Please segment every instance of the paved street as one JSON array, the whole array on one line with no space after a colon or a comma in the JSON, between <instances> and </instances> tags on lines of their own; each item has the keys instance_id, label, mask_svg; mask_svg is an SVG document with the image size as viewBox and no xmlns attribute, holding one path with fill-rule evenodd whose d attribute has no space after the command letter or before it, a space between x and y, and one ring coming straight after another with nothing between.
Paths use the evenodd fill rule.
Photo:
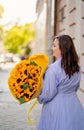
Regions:
<instances>
[{"instance_id":1,"label":"paved street","mask_svg":"<svg viewBox=\"0 0 84 130\"><path fill-rule=\"evenodd\" d=\"M4 68L1 70L0 71L0 130L37 130L37 127L40 116L42 105L38 104L37 104L33 110L30 115L31 117L34 121L33 125L29 124L27 117L28 119L28 114L27 114L29 109L32 104L33 104L34 100L31 101L31 102L20 105L18 101L14 99L10 92L9 91L8 85L7 82L10 71L12 66L8 66L10 67ZM79 89L78 94L79 98L84 108L84 93L82 93Z\"/></svg>"},{"instance_id":2,"label":"paved street","mask_svg":"<svg viewBox=\"0 0 84 130\"><path fill-rule=\"evenodd\" d=\"M39 119L41 109L41 105L37 104L36 106L31 113L30 116L33 120L34 123L32 124L33 125L29 124L27 117L28 119L28 115L27 113L30 107L34 101L32 100L31 102L24 104L21 105L14 99L13 98L9 92L3 92L5 93L0 93L0 130L36 130Z\"/></svg>"}]
</instances>

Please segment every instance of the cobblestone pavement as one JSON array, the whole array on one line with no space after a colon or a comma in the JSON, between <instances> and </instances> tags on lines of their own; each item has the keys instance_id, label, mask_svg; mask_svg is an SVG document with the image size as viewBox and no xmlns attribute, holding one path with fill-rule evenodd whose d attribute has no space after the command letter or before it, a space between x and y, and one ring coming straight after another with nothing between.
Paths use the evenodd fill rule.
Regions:
<instances>
[{"instance_id":1,"label":"cobblestone pavement","mask_svg":"<svg viewBox=\"0 0 84 130\"><path fill-rule=\"evenodd\" d=\"M0 130L36 130L38 123L40 115L41 109L42 106L39 104L38 103L32 111L30 115L30 118L33 119L33 124L30 124L28 121L28 114L27 114L29 109L32 104L33 104L34 100L31 101L31 102L23 104L20 105L19 102L14 99L13 99L12 95L8 92L2 92L4 93L0 93Z\"/></svg>"}]
</instances>

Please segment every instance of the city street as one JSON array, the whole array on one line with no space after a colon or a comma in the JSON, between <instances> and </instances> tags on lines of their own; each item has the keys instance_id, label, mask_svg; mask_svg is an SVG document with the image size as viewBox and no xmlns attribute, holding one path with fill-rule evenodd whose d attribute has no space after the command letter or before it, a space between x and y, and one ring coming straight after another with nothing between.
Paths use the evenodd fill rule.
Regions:
<instances>
[{"instance_id":1,"label":"city street","mask_svg":"<svg viewBox=\"0 0 84 130\"><path fill-rule=\"evenodd\" d=\"M4 67L3 65L2 70L0 70L0 130L37 130L37 127L41 112L42 105L41 105L38 103L32 111L30 115L30 118L33 119L33 124L30 124L28 121L28 111L32 104L33 104L34 100L31 101L27 103L20 105L18 101L15 99L14 98L11 94L9 90L8 84L7 82L10 71L12 69L13 65L11 64ZM78 94L79 98L84 108L84 93L82 93L79 89Z\"/></svg>"},{"instance_id":2,"label":"city street","mask_svg":"<svg viewBox=\"0 0 84 130\"><path fill-rule=\"evenodd\" d=\"M58 129L65 130L84 130L84 123L81 121L84 120L84 111L80 112L81 108L84 107L84 0L23 0L0 0L0 130L37 130L38 125L40 120L41 112L44 112L42 118L46 125L41 124L42 130L54 130L52 129L60 130ZM39 97L43 97L40 100L48 102L43 105L43 110L42 108L42 104L37 103L32 110L32 106L37 98L27 102L29 97L30 98L36 94L37 86L43 84L39 82L44 80L46 68L49 68L44 85L43 94ZM25 59L29 62L21 62L20 67L18 64L15 70L11 74L16 73L13 77L12 75L9 81L10 72L17 63ZM16 97L19 101L15 99L11 93L9 88L8 81L11 87L14 92ZM28 119L28 113L31 108L30 119L34 120L32 124L29 123ZM46 101L48 97L51 102ZM38 54L44 54L43 57ZM50 65L52 63L57 60L54 64ZM79 107L78 104L82 105L82 107ZM75 110L76 107L77 109L74 113L73 109ZM26 70L28 66L28 71ZM54 100L55 98L56 95L56 100ZM42 80L39 78L43 78ZM62 122L60 126L60 122ZM49 59L48 61L47 56Z\"/></svg>"}]
</instances>

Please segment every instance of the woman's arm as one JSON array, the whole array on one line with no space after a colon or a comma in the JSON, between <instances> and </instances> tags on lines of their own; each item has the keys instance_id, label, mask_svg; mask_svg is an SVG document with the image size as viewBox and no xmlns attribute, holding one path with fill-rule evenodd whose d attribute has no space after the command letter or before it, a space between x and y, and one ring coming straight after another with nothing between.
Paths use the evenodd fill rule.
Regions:
<instances>
[{"instance_id":1,"label":"woman's arm","mask_svg":"<svg viewBox=\"0 0 84 130\"><path fill-rule=\"evenodd\" d=\"M49 68L48 68L45 74L45 78L43 84L42 92L37 99L38 99L39 103L44 103L48 102L54 98L54 97L57 93L57 88L58 82L57 82L55 73L52 69L51 67Z\"/></svg>"}]
</instances>

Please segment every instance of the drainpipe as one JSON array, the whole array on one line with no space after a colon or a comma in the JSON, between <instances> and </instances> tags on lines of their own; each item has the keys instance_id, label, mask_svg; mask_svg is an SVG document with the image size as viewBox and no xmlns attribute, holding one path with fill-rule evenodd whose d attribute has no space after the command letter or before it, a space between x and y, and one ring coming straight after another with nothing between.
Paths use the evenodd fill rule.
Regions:
<instances>
[{"instance_id":1,"label":"drainpipe","mask_svg":"<svg viewBox=\"0 0 84 130\"><path fill-rule=\"evenodd\" d=\"M52 0L46 0L47 11L47 15L46 18L47 16L46 21L46 27L47 39L46 38L47 42L47 53L49 57L50 61L51 64L53 60L52 55L51 46L52 48L52 28L51 24L52 20Z\"/></svg>"}]
</instances>

